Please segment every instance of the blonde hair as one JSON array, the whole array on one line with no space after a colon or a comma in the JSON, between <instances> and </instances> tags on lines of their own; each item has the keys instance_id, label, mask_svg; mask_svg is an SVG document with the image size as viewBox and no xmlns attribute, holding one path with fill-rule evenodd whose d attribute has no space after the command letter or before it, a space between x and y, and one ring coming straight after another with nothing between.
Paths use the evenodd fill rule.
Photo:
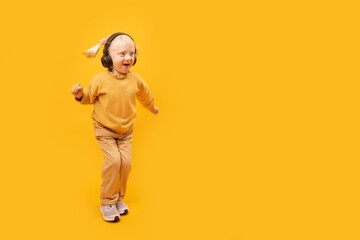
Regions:
<instances>
[{"instance_id":1,"label":"blonde hair","mask_svg":"<svg viewBox=\"0 0 360 240\"><path fill-rule=\"evenodd\" d=\"M101 45L105 45L108 39L112 34L108 36L107 37L100 40L99 43L89 49L83 53L86 57L91 58L95 58L101 46ZM137 45L135 45L136 52L135 55L138 55L139 53L139 49Z\"/></svg>"},{"instance_id":2,"label":"blonde hair","mask_svg":"<svg viewBox=\"0 0 360 240\"><path fill-rule=\"evenodd\" d=\"M104 44L108 41L107 40L110 36L109 34L109 36L100 40L99 43L89 49L85 52L83 53L86 57L91 58L95 58L95 57L97 54L101 46L102 45L106 45Z\"/></svg>"}]
</instances>

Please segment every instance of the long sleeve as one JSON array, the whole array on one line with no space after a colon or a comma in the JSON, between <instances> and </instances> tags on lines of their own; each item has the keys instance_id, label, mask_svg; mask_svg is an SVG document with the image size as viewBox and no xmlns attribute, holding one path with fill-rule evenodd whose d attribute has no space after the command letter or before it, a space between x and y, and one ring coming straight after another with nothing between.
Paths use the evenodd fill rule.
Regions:
<instances>
[{"instance_id":1,"label":"long sleeve","mask_svg":"<svg viewBox=\"0 0 360 240\"><path fill-rule=\"evenodd\" d=\"M149 88L145 81L141 78L139 78L138 86L138 90L136 94L136 96L139 102L147 109L151 111L154 109L154 100L153 96L152 96Z\"/></svg>"},{"instance_id":2,"label":"long sleeve","mask_svg":"<svg viewBox=\"0 0 360 240\"><path fill-rule=\"evenodd\" d=\"M84 88L83 95L83 96L80 102L82 104L94 104L96 98L98 97L99 93L99 85L95 78L94 78L89 84L85 90Z\"/></svg>"}]
</instances>

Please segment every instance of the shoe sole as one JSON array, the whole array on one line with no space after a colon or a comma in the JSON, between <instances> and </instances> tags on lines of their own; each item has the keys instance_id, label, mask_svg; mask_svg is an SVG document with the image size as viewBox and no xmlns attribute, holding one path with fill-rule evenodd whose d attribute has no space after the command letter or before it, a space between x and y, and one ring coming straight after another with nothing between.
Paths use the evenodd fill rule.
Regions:
<instances>
[{"instance_id":1,"label":"shoe sole","mask_svg":"<svg viewBox=\"0 0 360 240\"><path fill-rule=\"evenodd\" d=\"M125 209L124 212L121 213L119 212L120 215L127 215L129 211L127 210L129 209Z\"/></svg>"},{"instance_id":2,"label":"shoe sole","mask_svg":"<svg viewBox=\"0 0 360 240\"><path fill-rule=\"evenodd\" d=\"M101 214L102 212L103 218L104 220L108 222L116 222L120 220L120 217L115 215L116 216L106 217L105 217L103 212L101 208L100 209Z\"/></svg>"}]
</instances>

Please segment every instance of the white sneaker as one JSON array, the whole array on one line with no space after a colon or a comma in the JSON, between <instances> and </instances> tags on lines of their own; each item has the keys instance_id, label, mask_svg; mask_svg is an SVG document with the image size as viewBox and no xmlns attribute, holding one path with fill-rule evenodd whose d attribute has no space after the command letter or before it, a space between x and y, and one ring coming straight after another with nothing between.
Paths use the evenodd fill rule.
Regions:
<instances>
[{"instance_id":1,"label":"white sneaker","mask_svg":"<svg viewBox=\"0 0 360 240\"><path fill-rule=\"evenodd\" d=\"M126 215L128 213L129 209L127 205L121 200L120 200L116 203L116 207L120 215Z\"/></svg>"},{"instance_id":2,"label":"white sneaker","mask_svg":"<svg viewBox=\"0 0 360 240\"><path fill-rule=\"evenodd\" d=\"M113 222L119 221L120 220L120 216L117 210L115 205L101 205L100 207L100 211L103 215L103 219L106 221Z\"/></svg>"}]
</instances>

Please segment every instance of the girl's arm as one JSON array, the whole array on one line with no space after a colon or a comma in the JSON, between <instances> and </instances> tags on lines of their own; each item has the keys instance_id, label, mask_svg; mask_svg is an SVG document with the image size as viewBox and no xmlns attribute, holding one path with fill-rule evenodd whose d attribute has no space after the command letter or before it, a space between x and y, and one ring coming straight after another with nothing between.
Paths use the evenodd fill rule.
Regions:
<instances>
[{"instance_id":1,"label":"girl's arm","mask_svg":"<svg viewBox=\"0 0 360 240\"><path fill-rule=\"evenodd\" d=\"M159 111L158 107L154 105L154 99L152 95L148 86L142 78L140 76L138 84L138 91L136 94L137 98L142 105L150 111L155 114L157 114Z\"/></svg>"},{"instance_id":2,"label":"girl's arm","mask_svg":"<svg viewBox=\"0 0 360 240\"><path fill-rule=\"evenodd\" d=\"M98 87L97 80L96 82L94 78L89 84L86 89L83 89L81 85L80 84L76 84L72 89L71 91L77 101L78 101L82 104L93 104L98 95Z\"/></svg>"}]
</instances>

